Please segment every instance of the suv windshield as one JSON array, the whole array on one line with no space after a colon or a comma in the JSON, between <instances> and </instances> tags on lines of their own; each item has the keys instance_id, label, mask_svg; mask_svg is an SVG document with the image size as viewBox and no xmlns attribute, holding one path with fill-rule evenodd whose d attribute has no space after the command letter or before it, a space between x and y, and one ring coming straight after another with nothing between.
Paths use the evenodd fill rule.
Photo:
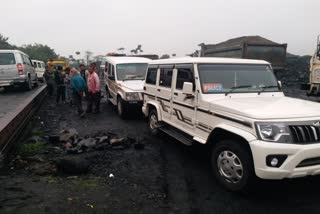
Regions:
<instances>
[{"instance_id":1,"label":"suv windshield","mask_svg":"<svg viewBox=\"0 0 320 214\"><path fill-rule=\"evenodd\" d=\"M271 92L276 92L280 90L277 84L277 81L270 66L266 65L227 65L205 64L200 64L198 67L200 77L202 92L206 94L217 93L238 93Z\"/></svg>"},{"instance_id":2,"label":"suv windshield","mask_svg":"<svg viewBox=\"0 0 320 214\"><path fill-rule=\"evenodd\" d=\"M121 81L126 80L144 80L147 69L148 64L146 63L128 63L126 64L118 64L116 67L117 76L117 80Z\"/></svg>"},{"instance_id":3,"label":"suv windshield","mask_svg":"<svg viewBox=\"0 0 320 214\"><path fill-rule=\"evenodd\" d=\"M12 53L0 53L0 65L12 65L16 63L15 60L14 54Z\"/></svg>"}]
</instances>

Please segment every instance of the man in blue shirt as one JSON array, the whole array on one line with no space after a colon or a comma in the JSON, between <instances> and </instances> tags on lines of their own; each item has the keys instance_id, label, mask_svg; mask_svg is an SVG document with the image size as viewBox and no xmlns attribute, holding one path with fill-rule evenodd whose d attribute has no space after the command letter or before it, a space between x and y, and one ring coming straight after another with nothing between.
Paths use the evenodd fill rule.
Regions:
<instances>
[{"instance_id":1,"label":"man in blue shirt","mask_svg":"<svg viewBox=\"0 0 320 214\"><path fill-rule=\"evenodd\" d=\"M71 79L71 83L73 90L73 94L74 102L77 107L78 114L79 114L81 118L84 117L85 113L83 110L82 105L82 97L83 97L87 87L84 78L80 75L79 71L74 68L71 69L71 74L72 78Z\"/></svg>"}]
</instances>

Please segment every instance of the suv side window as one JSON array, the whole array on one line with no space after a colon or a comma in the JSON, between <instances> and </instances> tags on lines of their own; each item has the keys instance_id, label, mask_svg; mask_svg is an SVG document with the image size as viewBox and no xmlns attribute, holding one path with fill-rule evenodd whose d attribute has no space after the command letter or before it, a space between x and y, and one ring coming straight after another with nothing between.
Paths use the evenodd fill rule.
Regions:
<instances>
[{"instance_id":1,"label":"suv side window","mask_svg":"<svg viewBox=\"0 0 320 214\"><path fill-rule=\"evenodd\" d=\"M37 67L37 62L34 62L33 65L36 69L38 66Z\"/></svg>"},{"instance_id":2,"label":"suv side window","mask_svg":"<svg viewBox=\"0 0 320 214\"><path fill-rule=\"evenodd\" d=\"M39 63L38 62L38 67L41 68L42 68L41 64Z\"/></svg>"},{"instance_id":3,"label":"suv side window","mask_svg":"<svg viewBox=\"0 0 320 214\"><path fill-rule=\"evenodd\" d=\"M147 84L156 85L157 74L157 70L159 69L156 68L148 68L146 79L146 82Z\"/></svg>"},{"instance_id":4,"label":"suv side window","mask_svg":"<svg viewBox=\"0 0 320 214\"><path fill-rule=\"evenodd\" d=\"M173 68L160 68L160 77L159 86L167 87L170 88L172 83Z\"/></svg>"},{"instance_id":5,"label":"suv side window","mask_svg":"<svg viewBox=\"0 0 320 214\"><path fill-rule=\"evenodd\" d=\"M192 68L184 67L179 67L181 68L177 68L177 76L176 89L181 90L182 90L184 82L189 82L193 83L193 90L195 90L195 88L194 77Z\"/></svg>"},{"instance_id":6,"label":"suv side window","mask_svg":"<svg viewBox=\"0 0 320 214\"><path fill-rule=\"evenodd\" d=\"M20 53L23 64L27 64L27 62L25 57L22 53L21 55Z\"/></svg>"},{"instance_id":7,"label":"suv side window","mask_svg":"<svg viewBox=\"0 0 320 214\"><path fill-rule=\"evenodd\" d=\"M109 66L108 68L109 64L107 61L105 64L105 71L108 75L109 73Z\"/></svg>"},{"instance_id":8,"label":"suv side window","mask_svg":"<svg viewBox=\"0 0 320 214\"><path fill-rule=\"evenodd\" d=\"M111 65L111 76L115 76L115 66L113 65Z\"/></svg>"}]
</instances>

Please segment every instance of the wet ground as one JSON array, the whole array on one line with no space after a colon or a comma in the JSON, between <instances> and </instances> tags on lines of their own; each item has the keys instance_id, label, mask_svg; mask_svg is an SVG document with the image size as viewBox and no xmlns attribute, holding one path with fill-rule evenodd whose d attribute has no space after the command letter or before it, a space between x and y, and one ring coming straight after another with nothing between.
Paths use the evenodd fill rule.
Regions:
<instances>
[{"instance_id":1,"label":"wet ground","mask_svg":"<svg viewBox=\"0 0 320 214\"><path fill-rule=\"evenodd\" d=\"M91 114L82 119L78 117L73 109L67 105L56 105L48 98L34 118L30 133L34 136L39 136L41 148L33 148L33 158L37 157L38 161L20 157L25 155L15 151L6 168L1 171L0 178L0 213L211 213L283 213L319 213L320 207L319 201L320 181L319 177L281 181L263 182L258 185L254 192L249 195L244 195L227 192L216 183L211 172L208 158L205 151L201 146L187 147L166 136L153 137L149 136L146 122L139 116L124 121L118 117L114 108L102 101L100 114ZM52 135L57 135L61 130L75 127L81 136L95 136L110 132L126 137L132 137L146 147L136 150L134 145L120 149L107 148L101 151L94 150L78 154L67 154L63 152L52 153L50 148L55 147L63 148L61 143L50 143L40 140ZM90 163L88 172L80 175L72 175L58 172L46 173L40 173L32 168L40 162L40 166L57 158L66 156L72 158L86 161ZM289 90L288 94L305 99L304 92Z\"/></svg>"},{"instance_id":2,"label":"wet ground","mask_svg":"<svg viewBox=\"0 0 320 214\"><path fill-rule=\"evenodd\" d=\"M31 95L39 88L35 88L30 91L26 91L25 89L21 88L13 88L9 90L5 90L2 88L0 88L0 119L5 116L8 112L10 112L14 111L19 104L29 97L33 96Z\"/></svg>"}]
</instances>

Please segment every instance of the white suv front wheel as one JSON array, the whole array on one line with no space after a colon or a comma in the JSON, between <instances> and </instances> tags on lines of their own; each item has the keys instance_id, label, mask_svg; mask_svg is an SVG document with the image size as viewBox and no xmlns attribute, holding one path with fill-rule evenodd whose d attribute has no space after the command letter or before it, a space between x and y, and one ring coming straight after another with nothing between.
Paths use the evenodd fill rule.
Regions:
<instances>
[{"instance_id":1,"label":"white suv front wheel","mask_svg":"<svg viewBox=\"0 0 320 214\"><path fill-rule=\"evenodd\" d=\"M230 191L234 191L236 192L240 191L244 192L248 191L255 178L252 159L251 154L245 146L240 144L242 143L234 140L224 140L214 145L212 152L211 162L215 177L220 184Z\"/></svg>"},{"instance_id":2,"label":"white suv front wheel","mask_svg":"<svg viewBox=\"0 0 320 214\"><path fill-rule=\"evenodd\" d=\"M156 110L151 110L151 112L149 114L148 122L149 128L151 135L155 136L156 135L159 133L159 124L157 112Z\"/></svg>"},{"instance_id":3,"label":"white suv front wheel","mask_svg":"<svg viewBox=\"0 0 320 214\"><path fill-rule=\"evenodd\" d=\"M117 111L119 116L123 119L125 119L127 115L127 110L125 104L125 103L121 97L118 97L117 102Z\"/></svg>"}]
</instances>

